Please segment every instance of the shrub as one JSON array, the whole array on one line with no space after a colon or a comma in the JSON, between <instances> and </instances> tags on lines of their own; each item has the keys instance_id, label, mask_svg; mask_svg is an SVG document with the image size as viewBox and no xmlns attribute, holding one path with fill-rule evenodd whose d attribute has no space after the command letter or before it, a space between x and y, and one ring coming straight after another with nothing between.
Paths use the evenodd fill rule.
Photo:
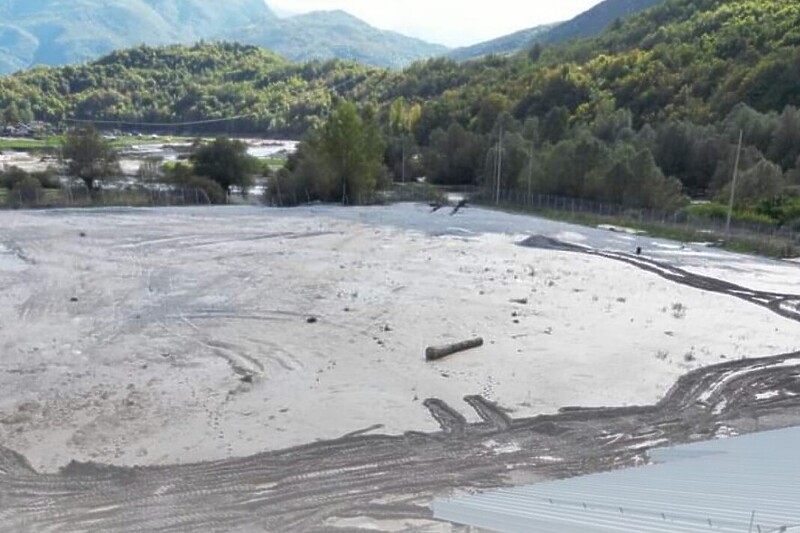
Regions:
<instances>
[{"instance_id":1,"label":"shrub","mask_svg":"<svg viewBox=\"0 0 800 533\"><path fill-rule=\"evenodd\" d=\"M28 176L16 182L11 190L10 196L10 200L13 205L37 205L42 195L42 186L39 180L31 176Z\"/></svg>"},{"instance_id":2,"label":"shrub","mask_svg":"<svg viewBox=\"0 0 800 533\"><path fill-rule=\"evenodd\" d=\"M213 180L212 179L200 176L193 176L185 181L182 186L188 189L196 189L203 192L208 202L212 204L225 204L227 200L227 196L225 191L220 184ZM204 201L201 197L200 202Z\"/></svg>"}]
</instances>

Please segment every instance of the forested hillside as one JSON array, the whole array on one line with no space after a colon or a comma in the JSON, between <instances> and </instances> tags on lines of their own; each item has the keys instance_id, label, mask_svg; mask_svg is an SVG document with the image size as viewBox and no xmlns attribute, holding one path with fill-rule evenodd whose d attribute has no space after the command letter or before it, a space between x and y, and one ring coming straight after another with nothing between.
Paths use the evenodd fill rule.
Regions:
<instances>
[{"instance_id":1,"label":"forested hillside","mask_svg":"<svg viewBox=\"0 0 800 533\"><path fill-rule=\"evenodd\" d=\"M371 80L378 80L384 72L354 63L336 61L301 64L289 62L263 48L237 44L199 44L191 47L173 46L160 48L142 47L115 52L91 64L56 68L38 67L10 77L0 78L0 105L3 120L8 123L36 119L58 123L68 118L113 121L106 127L115 128L114 122L132 122L169 123L203 121L242 116L224 127L243 133L268 133L284 135L300 135L319 120L337 93L346 92L354 97L363 93ZM192 131L203 131L198 124ZM362 93L353 91L363 85Z\"/></svg>"},{"instance_id":2,"label":"forested hillside","mask_svg":"<svg viewBox=\"0 0 800 533\"><path fill-rule=\"evenodd\" d=\"M596 37L617 20L647 9L665 0L603 0L588 10L565 22L536 26L488 41L454 50L446 55L455 60L470 60L492 54L509 54L522 51L537 43L558 44L582 38Z\"/></svg>"},{"instance_id":3,"label":"forested hillside","mask_svg":"<svg viewBox=\"0 0 800 533\"><path fill-rule=\"evenodd\" d=\"M447 48L391 32L379 30L354 17L342 12L316 12L285 18L278 18L262 0L0 0L0 75L37 65L57 65L74 64L95 59L112 51L142 44L152 45L191 44L204 39L211 41L232 41L263 46L287 58L298 61L335 58L355 60L368 64L397 68L407 65L415 60L444 54Z\"/></svg>"},{"instance_id":4,"label":"forested hillside","mask_svg":"<svg viewBox=\"0 0 800 533\"><path fill-rule=\"evenodd\" d=\"M800 154L800 85L800 5L790 0L670 0L614 25L600 37L563 46L537 47L516 56L487 58L461 65L445 58L418 63L399 73L342 62L290 64L260 49L235 45L158 49L142 48L116 53L88 66L33 70L0 81L0 105L7 120L30 116L55 121L68 117L134 121L175 122L248 114L235 123L238 131L271 134L301 133L326 116L336 99L343 98L375 108L388 139L387 164L399 176L402 148L421 157L410 157L406 172L443 183L491 183L499 130L504 126L502 188L515 188L655 207L680 205L685 194L702 197L723 197L730 180L738 131L744 130L745 145L740 203L750 203L776 197L797 181L797 159Z\"/></svg>"},{"instance_id":5,"label":"forested hillside","mask_svg":"<svg viewBox=\"0 0 800 533\"><path fill-rule=\"evenodd\" d=\"M637 13L664 2L666 0L605 0L585 12L570 20L557 26L542 37L541 42L550 43L564 43L572 40L597 36L616 20L623 19Z\"/></svg>"},{"instance_id":6,"label":"forested hillside","mask_svg":"<svg viewBox=\"0 0 800 533\"><path fill-rule=\"evenodd\" d=\"M278 20L262 0L228 0L224 2L209 0L0 0L0 74L7 73L37 64L55 65L80 62L96 58L115 49L146 43L153 45L189 42L218 35L224 31L257 21Z\"/></svg>"},{"instance_id":7,"label":"forested hillside","mask_svg":"<svg viewBox=\"0 0 800 533\"><path fill-rule=\"evenodd\" d=\"M528 48L547 35L547 33L559 24L549 24L534 27L522 30L487 41L476 44L455 49L447 53L446 57L459 61L471 60L492 54L503 55L517 53Z\"/></svg>"}]
</instances>

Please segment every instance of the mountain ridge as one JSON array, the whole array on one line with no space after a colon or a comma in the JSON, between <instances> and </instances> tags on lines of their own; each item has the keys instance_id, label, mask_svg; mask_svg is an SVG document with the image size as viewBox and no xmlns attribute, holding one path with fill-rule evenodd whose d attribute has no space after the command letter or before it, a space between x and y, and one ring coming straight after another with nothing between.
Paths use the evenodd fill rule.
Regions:
<instances>
[{"instance_id":1,"label":"mountain ridge","mask_svg":"<svg viewBox=\"0 0 800 533\"><path fill-rule=\"evenodd\" d=\"M263 47L276 52L293 61L340 59L356 61L373 66L401 68L415 61L443 54L447 51L446 47L391 31L378 29L343 10L323 10L300 14L285 18L279 18L267 24L251 25L221 37L225 39Z\"/></svg>"},{"instance_id":2,"label":"mountain ridge","mask_svg":"<svg viewBox=\"0 0 800 533\"><path fill-rule=\"evenodd\" d=\"M617 20L625 18L662 3L667 0L603 0L589 9L566 21L551 24L539 25L466 47L458 48L449 52L446 56L459 61L469 60L492 54L511 54L522 51L536 43L547 44L561 44L572 40L597 36Z\"/></svg>"},{"instance_id":3,"label":"mountain ridge","mask_svg":"<svg viewBox=\"0 0 800 533\"><path fill-rule=\"evenodd\" d=\"M447 57L459 61L469 60L491 54L511 54L519 51L533 44L561 23L548 24L540 25L525 29L493 39L468 46L458 48L451 51L447 54Z\"/></svg>"},{"instance_id":4,"label":"mountain ridge","mask_svg":"<svg viewBox=\"0 0 800 533\"><path fill-rule=\"evenodd\" d=\"M442 54L448 48L392 32L380 30L343 11L321 11L281 18L262 0L228 0L223 3L212 0L0 0L0 17L6 21L0 24L0 74L7 74L37 65L56 66L90 61L110 52L139 45L191 44L201 40L234 40L264 46L294 61L335 58L352 59L378 66L401 67L416 60Z\"/></svg>"}]
</instances>

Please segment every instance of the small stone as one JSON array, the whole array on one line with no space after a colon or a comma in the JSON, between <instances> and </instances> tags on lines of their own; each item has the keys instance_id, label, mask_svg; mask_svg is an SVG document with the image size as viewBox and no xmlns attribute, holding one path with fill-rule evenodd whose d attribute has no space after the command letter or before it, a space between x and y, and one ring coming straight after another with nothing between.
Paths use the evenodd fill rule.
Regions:
<instances>
[{"instance_id":1,"label":"small stone","mask_svg":"<svg viewBox=\"0 0 800 533\"><path fill-rule=\"evenodd\" d=\"M315 317L308 317L306 321L309 324L314 324L318 322L318 319Z\"/></svg>"}]
</instances>

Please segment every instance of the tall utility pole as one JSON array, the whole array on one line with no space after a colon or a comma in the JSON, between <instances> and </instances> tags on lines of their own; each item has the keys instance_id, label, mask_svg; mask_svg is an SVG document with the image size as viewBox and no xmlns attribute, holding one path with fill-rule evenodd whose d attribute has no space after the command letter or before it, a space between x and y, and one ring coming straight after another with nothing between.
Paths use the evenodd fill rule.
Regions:
<instances>
[{"instance_id":1,"label":"tall utility pole","mask_svg":"<svg viewBox=\"0 0 800 533\"><path fill-rule=\"evenodd\" d=\"M504 134L503 127L501 124L500 128L498 144L497 169L496 192L496 203L498 206L500 202L501 184L502 173L503 153L503 140Z\"/></svg>"},{"instance_id":2,"label":"tall utility pole","mask_svg":"<svg viewBox=\"0 0 800 533\"><path fill-rule=\"evenodd\" d=\"M535 144L532 140L529 155L528 183L527 200L530 204L532 192L533 163L533 155L535 148Z\"/></svg>"},{"instance_id":3,"label":"tall utility pole","mask_svg":"<svg viewBox=\"0 0 800 533\"><path fill-rule=\"evenodd\" d=\"M499 137L498 140L495 156L495 175L494 184L496 192L496 196L499 201L500 177L501 167L500 154L500 150L501 152Z\"/></svg>"},{"instance_id":4,"label":"tall utility pole","mask_svg":"<svg viewBox=\"0 0 800 533\"><path fill-rule=\"evenodd\" d=\"M401 173L402 177L402 183L405 183L406 179L406 156L405 139L405 135L402 140L402 169Z\"/></svg>"},{"instance_id":5,"label":"tall utility pole","mask_svg":"<svg viewBox=\"0 0 800 533\"><path fill-rule=\"evenodd\" d=\"M743 140L743 130L740 130L740 133L735 163L731 190L729 206L726 225L726 238L729 238L733 211L735 199L735 194L738 177L738 173Z\"/></svg>"}]
</instances>

